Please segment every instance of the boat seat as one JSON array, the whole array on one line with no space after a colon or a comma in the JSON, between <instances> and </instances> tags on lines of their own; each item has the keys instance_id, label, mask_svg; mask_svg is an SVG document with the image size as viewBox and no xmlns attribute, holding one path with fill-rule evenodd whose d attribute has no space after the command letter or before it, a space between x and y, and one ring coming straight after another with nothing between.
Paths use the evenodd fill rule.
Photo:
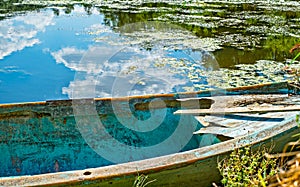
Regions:
<instances>
[{"instance_id":1,"label":"boat seat","mask_svg":"<svg viewBox=\"0 0 300 187\"><path fill-rule=\"evenodd\" d=\"M258 113L277 112L281 112L296 111L300 111L300 105L269 105L265 106L254 106L240 107L224 108L220 108L200 109L188 109L178 110L173 114L190 115L223 115L239 113Z\"/></svg>"},{"instance_id":2,"label":"boat seat","mask_svg":"<svg viewBox=\"0 0 300 187\"><path fill-rule=\"evenodd\" d=\"M199 130L193 133L196 134L214 134L234 138L246 135L246 134L253 133L258 129L262 129L273 126L284 119L289 113L293 112L300 111L300 104L291 102L286 102L292 99L293 101L299 98L292 98L285 94L273 94L265 95L249 95L227 96L220 96L209 98L216 102L214 102L209 109L191 109L183 108L174 112L175 115L193 115L197 121L199 121L203 127ZM182 102L185 101L193 101L199 99L206 99L204 98L187 98L179 100Z\"/></svg>"},{"instance_id":3,"label":"boat seat","mask_svg":"<svg viewBox=\"0 0 300 187\"><path fill-rule=\"evenodd\" d=\"M199 121L202 124L203 120L207 126L204 126L199 130L193 133L196 134L211 134L234 138L244 136L250 133L255 133L259 129L266 129L271 127L285 120L285 118L293 114L295 115L299 113L296 111L291 112L273 112L261 114L241 114L243 115L235 114L219 116L205 116L207 117L199 116L195 116L195 119Z\"/></svg>"}]
</instances>

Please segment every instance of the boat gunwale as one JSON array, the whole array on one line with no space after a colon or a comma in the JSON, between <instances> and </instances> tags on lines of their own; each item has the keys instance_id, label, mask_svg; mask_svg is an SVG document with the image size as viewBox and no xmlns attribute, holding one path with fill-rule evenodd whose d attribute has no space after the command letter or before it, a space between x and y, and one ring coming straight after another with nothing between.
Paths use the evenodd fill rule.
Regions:
<instances>
[{"instance_id":1,"label":"boat gunwale","mask_svg":"<svg viewBox=\"0 0 300 187\"><path fill-rule=\"evenodd\" d=\"M213 92L223 91L228 92L236 92L240 91L253 90L257 89L274 85L285 85L286 89L288 86L288 81L282 81L284 82L269 83L259 84L246 86L236 87L221 89L213 89L194 92L186 92L170 93L156 94L138 95L130 96L118 97L96 98L88 98L64 99L40 101L27 102L13 103L0 103L0 108L11 108L21 106L26 106L47 105L54 105L69 104L73 102L74 101L80 100L84 100L89 101L87 100L96 101L127 101L133 99L140 99L161 98L179 98L179 96L183 98L187 98L187 97L196 95L205 94L210 94Z\"/></svg>"}]
</instances>

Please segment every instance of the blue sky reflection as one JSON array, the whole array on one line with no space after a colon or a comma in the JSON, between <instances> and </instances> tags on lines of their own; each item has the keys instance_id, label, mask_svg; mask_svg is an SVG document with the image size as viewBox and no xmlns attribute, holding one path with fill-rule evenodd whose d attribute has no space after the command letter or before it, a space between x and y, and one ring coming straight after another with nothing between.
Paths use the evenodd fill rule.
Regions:
<instances>
[{"instance_id":1,"label":"blue sky reflection","mask_svg":"<svg viewBox=\"0 0 300 187\"><path fill-rule=\"evenodd\" d=\"M192 87L195 82L191 78L196 75L189 75L192 70L198 77L197 84L202 84L206 81L198 70L204 70L201 64L202 52L189 49L182 46L182 40L193 40L197 38L188 35L184 30L169 28L161 33L156 34L150 31L157 28L152 28L150 23L145 33L138 30L140 25L134 25L132 32L125 32L121 29L113 32L110 27L103 25L104 16L95 9L90 10L92 14L88 15L82 6L75 6L71 14L65 14L62 9L58 17L52 10L46 9L36 12L30 12L23 15L19 15L0 21L0 39L1 43L0 50L0 103L10 103L39 101L80 97L111 97L160 93L166 93L178 91L191 91L183 88L187 86ZM176 34L176 39L169 33L172 29ZM73 90L77 91L74 96Z\"/></svg>"}]
</instances>

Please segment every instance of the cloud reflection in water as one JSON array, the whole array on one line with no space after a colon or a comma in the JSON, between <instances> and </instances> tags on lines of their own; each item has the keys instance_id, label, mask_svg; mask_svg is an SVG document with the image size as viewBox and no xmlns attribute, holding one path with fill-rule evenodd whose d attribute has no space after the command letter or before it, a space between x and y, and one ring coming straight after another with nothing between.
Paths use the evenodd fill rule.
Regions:
<instances>
[{"instance_id":1,"label":"cloud reflection in water","mask_svg":"<svg viewBox=\"0 0 300 187\"><path fill-rule=\"evenodd\" d=\"M44 32L46 27L53 24L53 19L54 15L50 12L32 12L34 13L29 13L25 15L15 17L1 21L0 34L0 43L1 41L0 50L0 60L14 52L22 50L27 47L31 47L35 45L40 43L40 40L36 38L37 34L40 32Z\"/></svg>"}]
</instances>

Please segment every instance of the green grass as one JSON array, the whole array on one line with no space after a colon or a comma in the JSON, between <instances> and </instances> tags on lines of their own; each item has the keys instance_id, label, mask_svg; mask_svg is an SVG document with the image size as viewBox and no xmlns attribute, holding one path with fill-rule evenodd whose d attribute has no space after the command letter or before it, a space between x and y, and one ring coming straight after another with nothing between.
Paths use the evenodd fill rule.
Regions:
<instances>
[{"instance_id":1,"label":"green grass","mask_svg":"<svg viewBox=\"0 0 300 187\"><path fill-rule=\"evenodd\" d=\"M300 52L291 60L290 64L291 62L291 64L295 62L296 59L300 56Z\"/></svg>"},{"instance_id":2,"label":"green grass","mask_svg":"<svg viewBox=\"0 0 300 187\"><path fill-rule=\"evenodd\" d=\"M149 178L148 175L138 174L135 179L134 184L133 182L133 187L145 187L151 183L156 181L156 179L152 180L149 181L148 178Z\"/></svg>"},{"instance_id":3,"label":"green grass","mask_svg":"<svg viewBox=\"0 0 300 187\"><path fill-rule=\"evenodd\" d=\"M221 174L222 178L221 182L225 187L234 186L267 186L269 178L277 173L277 159L267 159L264 155L270 151L265 148L261 148L253 152L250 147L244 147L246 148L237 149L232 152L229 157L225 159L218 163L218 168Z\"/></svg>"}]
</instances>

